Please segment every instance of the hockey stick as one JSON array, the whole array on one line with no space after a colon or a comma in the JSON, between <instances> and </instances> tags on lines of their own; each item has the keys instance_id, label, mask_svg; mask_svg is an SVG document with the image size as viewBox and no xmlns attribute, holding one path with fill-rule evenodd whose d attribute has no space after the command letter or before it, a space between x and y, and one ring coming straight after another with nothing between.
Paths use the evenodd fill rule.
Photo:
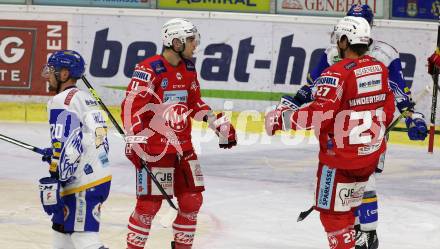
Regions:
<instances>
[{"instance_id":1,"label":"hockey stick","mask_svg":"<svg viewBox=\"0 0 440 249\"><path fill-rule=\"evenodd\" d=\"M437 98L439 86L438 87L439 70L438 68L434 66L433 71L434 69L434 74L432 75L433 81L433 92L432 97L431 114L430 125L429 134L428 151L429 153L433 153L434 146L435 130L436 108L437 110ZM439 17L439 21L437 37L437 53L440 49L440 15Z\"/></svg>"},{"instance_id":2,"label":"hockey stick","mask_svg":"<svg viewBox=\"0 0 440 249\"><path fill-rule=\"evenodd\" d=\"M120 134L121 136L125 138L125 133L106 106L102 101L96 91L86 78L85 76L81 76L83 77L81 78L85 84L88 88L90 92L95 99L100 105L102 109L106 112L109 117L109 118L114 126ZM155 176L147 166L144 160L141 159L141 163L143 167L146 171L161 193L164 196L168 203L173 209L178 210L177 208L163 188Z\"/></svg>"},{"instance_id":3,"label":"hockey stick","mask_svg":"<svg viewBox=\"0 0 440 249\"><path fill-rule=\"evenodd\" d=\"M43 155L45 155L44 154L43 150L35 146L30 145L26 143L20 141L4 135L0 134L0 139L5 141L19 146L37 153Z\"/></svg>"}]
</instances>

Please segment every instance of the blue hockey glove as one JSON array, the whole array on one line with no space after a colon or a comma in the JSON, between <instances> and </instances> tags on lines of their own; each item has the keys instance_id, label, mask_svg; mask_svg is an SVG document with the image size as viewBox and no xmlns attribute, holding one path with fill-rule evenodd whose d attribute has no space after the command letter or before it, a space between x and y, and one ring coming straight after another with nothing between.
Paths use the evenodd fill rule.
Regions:
<instances>
[{"instance_id":1,"label":"blue hockey glove","mask_svg":"<svg viewBox=\"0 0 440 249\"><path fill-rule=\"evenodd\" d=\"M426 137L428 132L426 123L424 119L424 115L420 113L417 112L412 114L412 117L407 117L405 121L406 125L408 129L408 137L412 140L425 140Z\"/></svg>"},{"instance_id":2,"label":"blue hockey glove","mask_svg":"<svg viewBox=\"0 0 440 249\"><path fill-rule=\"evenodd\" d=\"M413 111L414 109L415 104L412 100L408 99L409 100L404 99L406 100L402 100L398 101L396 105L400 113L403 113L405 111Z\"/></svg>"},{"instance_id":3,"label":"blue hockey glove","mask_svg":"<svg viewBox=\"0 0 440 249\"><path fill-rule=\"evenodd\" d=\"M47 162L50 166L51 163L51 160L53 152L52 153L52 148L45 148L41 151L43 152L42 160L43 162Z\"/></svg>"},{"instance_id":4,"label":"blue hockey glove","mask_svg":"<svg viewBox=\"0 0 440 249\"><path fill-rule=\"evenodd\" d=\"M286 107L292 110L296 110L299 109L302 104L294 97L292 97L288 95L283 95L285 96L282 96L279 103L276 109Z\"/></svg>"},{"instance_id":5,"label":"blue hockey glove","mask_svg":"<svg viewBox=\"0 0 440 249\"><path fill-rule=\"evenodd\" d=\"M295 101L300 105L298 106L302 106L302 105L313 101L313 97L312 90L311 86L305 85L298 90L294 97Z\"/></svg>"},{"instance_id":6,"label":"blue hockey glove","mask_svg":"<svg viewBox=\"0 0 440 249\"><path fill-rule=\"evenodd\" d=\"M62 201L60 197L60 184L58 180L54 178L50 177L44 177L39 180L40 198L44 211L49 215L51 215L58 212L63 211L63 205Z\"/></svg>"}]
</instances>

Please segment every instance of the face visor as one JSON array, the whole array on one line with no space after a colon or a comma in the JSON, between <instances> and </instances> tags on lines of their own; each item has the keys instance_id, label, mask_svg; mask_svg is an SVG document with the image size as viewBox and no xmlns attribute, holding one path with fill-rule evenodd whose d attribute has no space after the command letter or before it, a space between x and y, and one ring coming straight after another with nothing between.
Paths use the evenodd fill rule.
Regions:
<instances>
[{"instance_id":1,"label":"face visor","mask_svg":"<svg viewBox=\"0 0 440 249\"><path fill-rule=\"evenodd\" d=\"M46 64L43 68L41 72L41 76L46 79L49 79L50 75L53 73L57 74L56 73L56 71L54 67L48 64Z\"/></svg>"},{"instance_id":2,"label":"face visor","mask_svg":"<svg viewBox=\"0 0 440 249\"><path fill-rule=\"evenodd\" d=\"M194 27L190 29L185 31L187 34L186 38L192 38L195 42L196 46L199 46L200 44L201 37L196 27Z\"/></svg>"}]
</instances>

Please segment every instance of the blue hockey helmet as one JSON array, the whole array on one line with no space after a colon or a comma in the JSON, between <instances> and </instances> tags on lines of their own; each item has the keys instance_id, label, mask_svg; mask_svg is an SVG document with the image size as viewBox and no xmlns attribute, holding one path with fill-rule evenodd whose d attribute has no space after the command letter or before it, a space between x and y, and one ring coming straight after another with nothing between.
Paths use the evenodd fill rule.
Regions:
<instances>
[{"instance_id":1,"label":"blue hockey helmet","mask_svg":"<svg viewBox=\"0 0 440 249\"><path fill-rule=\"evenodd\" d=\"M69 72L71 78L78 79L82 77L85 71L85 62L81 55L77 52L72 50L59 50L61 51L54 52L49 58L47 63L47 67L53 68L57 72L63 68L66 68Z\"/></svg>"},{"instance_id":2,"label":"blue hockey helmet","mask_svg":"<svg viewBox=\"0 0 440 249\"><path fill-rule=\"evenodd\" d=\"M374 16L374 14L372 10L369 5L365 4L361 5L362 4L353 4L347 13L346 15L349 16L362 17L367 20L367 21L372 27Z\"/></svg>"}]
</instances>

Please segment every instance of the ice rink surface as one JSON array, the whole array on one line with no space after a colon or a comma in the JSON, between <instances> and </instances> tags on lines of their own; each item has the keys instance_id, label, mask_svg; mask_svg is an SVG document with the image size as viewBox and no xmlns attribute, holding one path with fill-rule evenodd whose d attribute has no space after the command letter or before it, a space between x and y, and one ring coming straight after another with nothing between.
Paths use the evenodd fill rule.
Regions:
<instances>
[{"instance_id":1,"label":"ice rink surface","mask_svg":"<svg viewBox=\"0 0 440 249\"><path fill-rule=\"evenodd\" d=\"M234 150L220 150L213 133L197 131L192 140L203 141L196 145L205 178L204 204L199 215L198 229L193 249L323 249L328 248L325 234L319 220L318 213L314 212L303 222L296 223L297 215L312 204L318 145L313 143L296 143L279 137L269 138L255 134L240 134L241 142ZM377 179L379 206L379 222L378 235L381 249L440 249L440 150L430 155L421 147L390 145L386 159L385 170ZM39 155L0 140L0 249L25 249L50 248L51 236L50 219L39 206L38 179L47 175L47 164L42 163ZM123 154L123 141L115 135L110 135L110 157L113 174L111 194L102 209L101 238L106 245L113 249L124 249L127 220L135 204L134 170ZM36 146L45 147L49 145L49 128L44 124L0 123L0 133ZM172 236L171 228L163 228L156 219L153 224L147 249L168 249ZM167 213L168 207L164 202L158 218Z\"/></svg>"}]
</instances>

